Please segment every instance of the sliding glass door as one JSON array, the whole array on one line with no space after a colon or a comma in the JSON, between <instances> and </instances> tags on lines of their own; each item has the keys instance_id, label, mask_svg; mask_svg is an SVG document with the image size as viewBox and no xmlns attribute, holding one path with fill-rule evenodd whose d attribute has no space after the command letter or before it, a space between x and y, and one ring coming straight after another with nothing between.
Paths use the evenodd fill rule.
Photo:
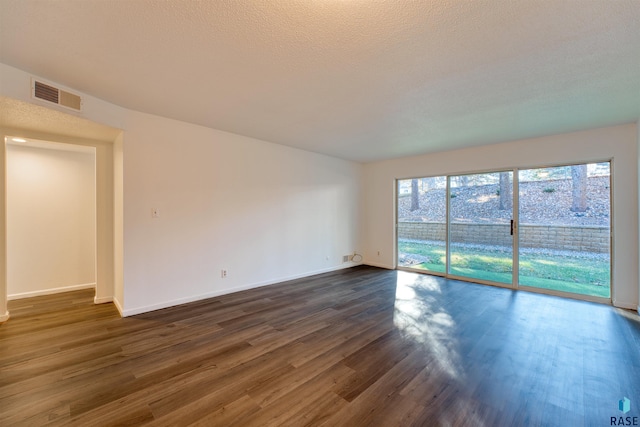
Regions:
<instances>
[{"instance_id":1,"label":"sliding glass door","mask_svg":"<svg viewBox=\"0 0 640 427\"><path fill-rule=\"evenodd\" d=\"M512 171L502 172L454 176L450 177L449 216L450 243L449 248L450 255L449 274L486 281L508 284L513 283L513 251L512 216L513 209L512 196Z\"/></svg>"},{"instance_id":2,"label":"sliding glass door","mask_svg":"<svg viewBox=\"0 0 640 427\"><path fill-rule=\"evenodd\" d=\"M403 180L398 180L397 192L398 196L397 203L398 222L397 229L398 266L442 274L446 273L446 209L447 177L442 176Z\"/></svg>"},{"instance_id":3,"label":"sliding glass door","mask_svg":"<svg viewBox=\"0 0 640 427\"><path fill-rule=\"evenodd\" d=\"M597 297L610 298L610 205L610 163L584 164L559 167L519 170L519 285Z\"/></svg>"},{"instance_id":4,"label":"sliding glass door","mask_svg":"<svg viewBox=\"0 0 640 427\"><path fill-rule=\"evenodd\" d=\"M439 275L513 287L520 286L558 294L567 293L596 298L611 299L610 219L611 215L610 162L500 171L487 173L397 180L397 239L398 267L417 270Z\"/></svg>"}]
</instances>

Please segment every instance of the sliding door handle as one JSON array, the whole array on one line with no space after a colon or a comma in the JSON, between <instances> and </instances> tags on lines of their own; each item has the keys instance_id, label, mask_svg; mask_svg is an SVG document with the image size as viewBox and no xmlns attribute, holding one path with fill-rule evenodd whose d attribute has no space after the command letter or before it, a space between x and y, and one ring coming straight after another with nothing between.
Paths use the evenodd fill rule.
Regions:
<instances>
[{"instance_id":1,"label":"sliding door handle","mask_svg":"<svg viewBox=\"0 0 640 427\"><path fill-rule=\"evenodd\" d=\"M513 218L510 222L510 235L512 235L513 237L514 231L514 221Z\"/></svg>"}]
</instances>

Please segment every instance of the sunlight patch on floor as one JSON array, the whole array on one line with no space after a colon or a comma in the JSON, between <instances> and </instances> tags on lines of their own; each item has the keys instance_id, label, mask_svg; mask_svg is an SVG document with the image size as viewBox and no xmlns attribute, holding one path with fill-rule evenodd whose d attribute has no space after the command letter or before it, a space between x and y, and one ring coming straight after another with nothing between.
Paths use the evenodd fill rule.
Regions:
<instances>
[{"instance_id":1,"label":"sunlight patch on floor","mask_svg":"<svg viewBox=\"0 0 640 427\"><path fill-rule=\"evenodd\" d=\"M394 314L394 325L410 338L423 345L427 351L434 355L436 360L447 374L456 379L461 376L457 343L451 340L451 336L456 336L452 332L456 326L455 320L451 316L439 303L439 299L433 294L441 294L441 288L437 279L413 273L399 271L397 278Z\"/></svg>"}]
</instances>

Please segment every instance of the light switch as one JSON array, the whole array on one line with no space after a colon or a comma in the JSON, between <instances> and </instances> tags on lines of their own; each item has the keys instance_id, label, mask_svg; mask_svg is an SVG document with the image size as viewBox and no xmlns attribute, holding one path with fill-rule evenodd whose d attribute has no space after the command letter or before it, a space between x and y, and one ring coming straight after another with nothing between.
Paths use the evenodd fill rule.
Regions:
<instances>
[{"instance_id":1,"label":"light switch","mask_svg":"<svg viewBox=\"0 0 640 427\"><path fill-rule=\"evenodd\" d=\"M152 218L158 218L160 217L160 213L158 208L152 208Z\"/></svg>"}]
</instances>

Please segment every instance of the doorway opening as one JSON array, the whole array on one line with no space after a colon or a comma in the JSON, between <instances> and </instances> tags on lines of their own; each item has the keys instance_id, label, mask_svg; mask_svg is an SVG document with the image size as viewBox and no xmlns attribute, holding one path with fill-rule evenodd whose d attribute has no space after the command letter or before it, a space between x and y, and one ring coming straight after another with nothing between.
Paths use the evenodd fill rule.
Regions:
<instances>
[{"instance_id":1,"label":"doorway opening","mask_svg":"<svg viewBox=\"0 0 640 427\"><path fill-rule=\"evenodd\" d=\"M97 221L96 217L96 148L92 147L13 137L6 137L7 217L7 295L10 300L87 288L96 288Z\"/></svg>"}]
</instances>

